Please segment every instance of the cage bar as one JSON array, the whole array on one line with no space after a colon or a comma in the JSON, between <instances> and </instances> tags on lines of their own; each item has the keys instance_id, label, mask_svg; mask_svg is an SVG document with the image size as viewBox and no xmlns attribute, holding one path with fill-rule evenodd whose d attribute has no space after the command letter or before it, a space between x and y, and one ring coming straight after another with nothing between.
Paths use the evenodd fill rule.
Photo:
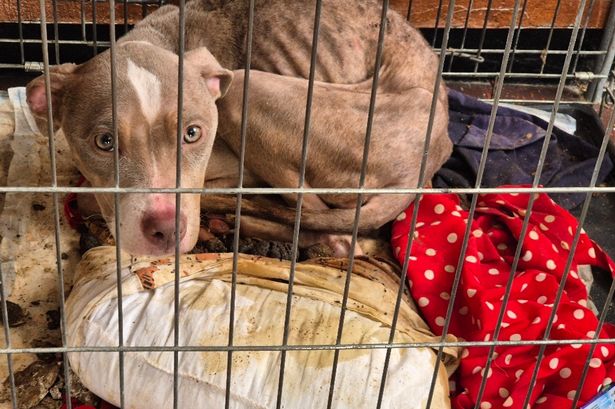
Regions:
<instances>
[{"instance_id":1,"label":"cage bar","mask_svg":"<svg viewBox=\"0 0 615 409\"><path fill-rule=\"evenodd\" d=\"M52 0L52 10L53 24L54 46L54 53L55 64L60 64L60 57L59 40L58 21L57 4L57 0Z\"/></svg>"},{"instance_id":2,"label":"cage bar","mask_svg":"<svg viewBox=\"0 0 615 409\"><path fill-rule=\"evenodd\" d=\"M561 4L561 0L557 0L556 7L553 14L553 17L549 31L548 38L546 44L544 48L545 50L549 50L551 43L553 35L553 33L555 25L557 19ZM544 71L545 66L547 61L547 57L545 56L546 57L542 58L542 63L540 69L540 70L541 75Z\"/></svg>"},{"instance_id":3,"label":"cage bar","mask_svg":"<svg viewBox=\"0 0 615 409\"><path fill-rule=\"evenodd\" d=\"M0 348L0 354L50 353L112 352L171 352L175 351L184 352L274 352L284 350L288 351L337 350L357 350L392 349L464 347L468 346L479 347L488 347L497 344L493 341L459 341L452 342L448 341L440 342L421 342L385 343L345 343L340 345L330 344L314 344L310 345L290 344L285 346L281 345L235 345L231 346L225 345L201 346L180 345L176 347L158 346L97 347L93 346L83 347L47 347L7 348ZM497 346L514 345L512 346L561 345L578 344L585 345L615 343L615 338L588 339L584 339L505 341L498 341Z\"/></svg>"},{"instance_id":4,"label":"cage bar","mask_svg":"<svg viewBox=\"0 0 615 409\"><path fill-rule=\"evenodd\" d=\"M615 193L615 187L596 185L615 122L615 111L611 112L590 183L586 186L544 187L539 186L557 113L563 103L595 104L600 100L605 104L607 92L603 90L611 77L615 50L615 1L597 51L584 47L595 0L580 0L566 51L552 48L561 4L558 0L550 23L545 48L524 48L521 39L528 0L515 0L504 48L495 48L487 42L487 26L493 11L493 0L488 0L484 20L476 41L470 40L469 23L475 0L469 0L463 27L455 29L461 34L460 48L449 47L456 0L450 0L440 46L436 48L444 3L439 0L431 44L439 56L438 75L434 91L417 186L400 188L365 188L365 180L385 33L389 0L383 1L360 175L359 188L305 188L305 180L322 2L316 1L302 147L300 175L297 188L247 188L243 186L245 147L248 132L249 86L254 18L254 0L249 2L240 136L241 140L238 184L236 188L182 188L183 85L185 42L185 0L180 0L176 171L175 188L129 188L121 186L118 149L114 151L115 186L102 188L58 187L52 117L48 29L44 0L40 0L40 39L24 38L24 24L21 17L21 1L17 0L18 38L0 38L0 45L19 45L20 63L1 63L0 68L24 68L33 62L27 61L25 45L40 44L48 108L48 124L51 186L1 186L0 193L47 193L53 197L56 260L59 284L62 346L46 348L14 348L10 338L5 284L0 267L0 294L6 344L0 353L6 355L13 409L18 407L13 367L13 355L23 353L61 353L63 357L67 406L71 408L68 354L84 352L119 353L119 378L121 407L125 405L124 386L124 353L160 351L173 354L173 408L181 407L178 371L181 355L190 352L225 352L227 356L225 408L230 408L231 396L233 353L255 351L280 352L280 362L276 407L283 407L285 369L287 354L294 351L329 350L334 352L328 395L327 408L333 407L340 350L386 350L377 407L382 407L391 351L396 348L437 348L437 357L431 381L427 409L431 404L444 347L488 347L489 351L475 406L478 409L487 386L496 348L502 346L539 346L539 352L523 407L528 405L547 346L577 344L591 346L571 408L576 406L589 369L590 359L597 346L615 341L599 337L615 292L615 281L611 285L607 302L601 312L595 334L591 339L567 340L550 340L550 333L593 195L599 193ZM180 238L175 235L174 334L173 347L129 346L124 345L120 250L120 195L133 193L162 193L176 195L175 230L179 231L181 194L231 194L236 196L235 223L228 341L226 345L203 346L179 345L180 284ZM545 101L525 100L525 103L552 102L546 134L531 187L505 189L509 193L529 194L529 200L496 325L489 341L446 341L472 227L471 222L476 211L479 194L502 193L502 189L481 187L499 103L518 100L502 98L506 80L539 80L557 82L556 96ZM59 195L70 192L113 194L116 214L115 224L118 309L118 345L111 347L76 347L67 345L64 309L64 274L61 262ZM235 345L234 340L239 238L243 195L297 194L293 231L292 256L286 302L283 338L279 345ZM304 194L357 194L349 263L347 270L335 343L324 345L292 345L288 344L294 280ZM362 198L368 194L416 194L415 204L388 343L344 344L342 340L361 211ZM471 194L472 198L442 334L438 342L393 343L405 287L421 196L441 193ZM525 237L528 231L535 193L585 193L585 199L545 334L542 339L513 341L499 339ZM475 184L469 188L424 189L426 162L442 76L447 79L494 79L493 97L485 100L493 102ZM97 33L97 0L91 0L91 22L86 22L86 1L81 0L80 17L81 39L60 38L56 0L52 0L54 57L57 65L67 57L61 46L83 45L91 48L95 56L100 48L110 47L113 138L118 147L115 0L109 0L109 41L100 40ZM567 101L562 99L564 90L574 80L590 86L583 100ZM515 66L515 56L542 57L536 72ZM561 73L549 72L548 57L564 58ZM128 0L122 0L123 21L124 33L129 29ZM501 58L497 72L485 66L486 57ZM582 68L581 60L597 58L597 64L590 70ZM455 65L464 57L470 60L469 68L458 70ZM140 1L142 16L147 16L149 1ZM413 0L408 0L406 18L410 20L413 10ZM87 25L92 29L90 40L87 31ZM159 7L165 2L156 0Z\"/></svg>"},{"instance_id":5,"label":"cage bar","mask_svg":"<svg viewBox=\"0 0 615 409\"><path fill-rule=\"evenodd\" d=\"M186 26L185 11L185 0L180 0L179 9L179 28L178 51L178 80L177 121L176 154L176 188L181 187L182 168L181 170L182 156L182 140L184 123L183 119L184 101L184 86L183 82L184 70L185 40L185 30ZM180 214L179 210L181 202L181 192L175 192L175 258L174 295L173 299L174 311L174 332L173 343L174 347L179 347L179 324L180 302L180 257L179 244L180 240L179 236ZM173 350L173 409L179 408L179 351Z\"/></svg>"},{"instance_id":6,"label":"cage bar","mask_svg":"<svg viewBox=\"0 0 615 409\"><path fill-rule=\"evenodd\" d=\"M120 147L119 141L117 117L117 75L116 58L115 7L115 0L109 0L110 20L109 26L110 34L110 45L111 83L112 119L112 134L115 148L113 152L114 182L115 187L120 187L119 147ZM121 283L121 231L120 227L121 223L121 212L119 202L120 193L114 193L114 210L116 215L113 227L115 231L116 246L116 250L115 254L116 258L117 296L118 320L118 346L124 346L124 326L122 297L123 291ZM120 388L120 407L125 408L125 397L124 388L125 382L124 359L124 351L118 351L118 380Z\"/></svg>"},{"instance_id":7,"label":"cage bar","mask_svg":"<svg viewBox=\"0 0 615 409\"><path fill-rule=\"evenodd\" d=\"M572 64L571 72L576 72L577 65L579 60L579 53L582 49L584 42L585 36L588 28L589 22L590 17L593 11L595 0L590 0L587 11L585 15L585 22L579 38L577 50L576 49L574 60Z\"/></svg>"},{"instance_id":8,"label":"cage bar","mask_svg":"<svg viewBox=\"0 0 615 409\"><path fill-rule=\"evenodd\" d=\"M24 46L23 31L23 24L21 14L21 2L22 1L18 0L16 2L16 7L18 23L19 48L20 54L20 58L21 64L25 64Z\"/></svg>"},{"instance_id":9,"label":"cage bar","mask_svg":"<svg viewBox=\"0 0 615 409\"><path fill-rule=\"evenodd\" d=\"M468 0L468 4L464 24L461 41L459 49L464 49L468 30L468 25L470 17L474 4L474 0ZM455 52L453 51L450 55L450 57L447 71L452 71L453 61L454 63ZM478 57L473 57L476 58Z\"/></svg>"},{"instance_id":10,"label":"cage bar","mask_svg":"<svg viewBox=\"0 0 615 409\"><path fill-rule=\"evenodd\" d=\"M240 154L238 168L238 188L243 188L245 160L245 149L247 137L248 121L248 107L250 71L252 50L253 27L254 21L254 0L250 0L248 11L248 24L246 40L245 65L244 66L245 73L243 86L242 113L240 131ZM242 193L238 193L236 197L235 228L233 239L233 259L231 289L229 317L229 323L228 346L232 348L234 343L235 307L237 282L238 262L239 235L241 224L241 215ZM232 363L233 351L231 348L227 355L227 359L225 401L225 409L230 408L230 400L232 373Z\"/></svg>"},{"instance_id":11,"label":"cage bar","mask_svg":"<svg viewBox=\"0 0 615 409\"><path fill-rule=\"evenodd\" d=\"M282 345L284 346L288 345L288 341L290 324L290 318L292 307L292 299L297 260L303 197L303 189L305 182L305 175L307 163L308 145L310 133L311 115L313 96L313 92L317 62L318 43L320 30L320 24L322 5L321 1L317 0L315 10L315 16L314 20L308 84L308 90L306 104L306 109L302 142L301 163L298 184L298 188L302 191L297 194L297 201L295 209L295 217L293 229L291 260L287 290L286 308L285 312ZM286 351L282 350L280 356L280 366L278 386L276 401L276 408L280 409L282 405L283 392L285 373ZM330 388L330 394L332 394L333 385ZM233 250L237 253L237 247ZM332 385L334 381L332 377Z\"/></svg>"},{"instance_id":12,"label":"cage bar","mask_svg":"<svg viewBox=\"0 0 615 409\"><path fill-rule=\"evenodd\" d=\"M19 407L19 403L17 399L17 390L15 380L15 375L13 367L12 351L12 347L9 323L7 300L7 294L4 283L6 282L1 263L0 264L0 300L2 311L1 310L2 318L2 322L4 330L5 348L8 352L5 353L7 361L8 379L8 384L10 392L11 404L12 409L16 409Z\"/></svg>"},{"instance_id":13,"label":"cage bar","mask_svg":"<svg viewBox=\"0 0 615 409\"><path fill-rule=\"evenodd\" d=\"M42 50L44 66L45 86L45 93L47 101L47 119L51 177L51 186L57 189L57 177L56 154L53 126L53 114L51 92L50 65L48 51L47 26L45 4L44 0L39 1L41 19L40 22L41 30ZM53 207L56 268L58 273L58 286L60 317L60 329L63 348L67 346L66 335L66 320L64 312L65 309L64 272L61 262L60 233L60 222L58 192L52 193ZM72 409L71 392L71 383L69 366L68 361L68 354L63 352L63 359L66 397L67 401L67 409Z\"/></svg>"},{"instance_id":14,"label":"cage bar","mask_svg":"<svg viewBox=\"0 0 615 409\"><path fill-rule=\"evenodd\" d=\"M472 228L472 222L476 210L478 199L478 195L474 194L472 197L461 249L455 270L455 276L450 294L451 294L445 318L445 322L442 331L441 340L444 340L447 335L458 290L459 285L461 281L461 273L466 257L466 253ZM496 88L494 102L491 110L486 138L483 147L475 184L475 188L481 186L487 159L488 149L490 145L494 127L500 97L504 83L504 76L500 74ZM512 44L515 23L519 12L519 0L515 0L512 15L510 27L508 31L504 56L500 68L501 73L505 72L507 66ZM433 390L437 379L437 375L443 352L443 348L439 348L435 366L431 382L431 389L426 409L430 408L433 396ZM405 255L409 258L409 252Z\"/></svg>"},{"instance_id":15,"label":"cage bar","mask_svg":"<svg viewBox=\"0 0 615 409\"><path fill-rule=\"evenodd\" d=\"M387 25L387 14L389 10L389 0L383 0L382 4L381 17L379 24L379 30L371 90L366 130L365 134L360 176L359 183L359 189L364 188L373 124L373 118L375 111L380 70L382 63L382 58ZM355 257L355 251L358 239L358 226L360 218L363 195L360 192L357 196L352 232L351 243L349 251L349 261L345 281L341 307L336 338L336 344L341 343L344 327L345 317ZM339 359L339 352L335 350L328 398L327 409L331 409L333 402L333 397Z\"/></svg>"},{"instance_id":16,"label":"cage bar","mask_svg":"<svg viewBox=\"0 0 615 409\"><path fill-rule=\"evenodd\" d=\"M97 38L98 40L97 31L97 6L96 4L97 0L91 0L91 5L92 9L91 13L92 23L91 25L92 29L92 51L94 57L98 54L98 49Z\"/></svg>"}]
</instances>

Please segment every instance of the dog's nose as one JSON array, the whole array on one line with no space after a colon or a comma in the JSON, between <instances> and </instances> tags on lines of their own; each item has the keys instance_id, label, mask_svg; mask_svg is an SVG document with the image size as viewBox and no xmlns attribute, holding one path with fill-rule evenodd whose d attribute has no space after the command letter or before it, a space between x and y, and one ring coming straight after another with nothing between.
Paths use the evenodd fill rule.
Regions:
<instances>
[{"instance_id":1,"label":"dog's nose","mask_svg":"<svg viewBox=\"0 0 615 409\"><path fill-rule=\"evenodd\" d=\"M141 227L144 235L147 240L158 247L168 250L174 247L176 238L175 213L174 209L170 211L167 209L147 212L142 220ZM179 240L182 240L186 233L186 218L184 214L180 213L179 224Z\"/></svg>"}]
</instances>

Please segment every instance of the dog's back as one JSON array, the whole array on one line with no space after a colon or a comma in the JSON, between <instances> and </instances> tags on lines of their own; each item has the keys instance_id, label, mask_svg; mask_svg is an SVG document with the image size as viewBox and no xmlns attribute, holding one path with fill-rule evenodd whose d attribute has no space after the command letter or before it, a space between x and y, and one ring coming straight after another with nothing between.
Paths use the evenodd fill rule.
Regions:
<instances>
[{"instance_id":1,"label":"dog's back","mask_svg":"<svg viewBox=\"0 0 615 409\"><path fill-rule=\"evenodd\" d=\"M321 82L315 88L305 186L331 188L358 187L379 33L382 5L376 1L345 2L326 0L322 4L318 45L316 80ZM258 106L263 117L259 120L255 111L251 115L246 156L247 167L269 185L280 187L296 187L298 171L301 165L301 137L303 126L303 114L307 92L307 82L293 81L287 77L308 78L314 26L315 0L297 3L289 0L257 1L255 7L251 67L269 74L252 73L250 106ZM396 11L387 12L385 38L379 75L377 105L373 123L365 187L417 187L420 167L437 76L437 57L417 30L413 29ZM430 150L426 163L425 180L429 180L451 153L451 143L447 135L447 99L445 87L442 81L433 113ZM227 121L221 121L220 135L238 155L241 147L236 136L240 118L241 88L236 84L219 106ZM412 199L412 195L392 195L367 208L361 226L367 229L377 227L396 216ZM321 212L311 217L307 208L302 226L320 230L349 231L355 213L332 212L330 218ZM231 1L213 12L236 23L241 34L239 38L244 40L247 28L247 0ZM355 205L356 197L352 195L319 195L330 208L349 208ZM281 161L276 172L271 172L271 164ZM238 61L237 69L243 67L243 61ZM370 196L364 195L364 201L370 200Z\"/></svg>"}]
</instances>

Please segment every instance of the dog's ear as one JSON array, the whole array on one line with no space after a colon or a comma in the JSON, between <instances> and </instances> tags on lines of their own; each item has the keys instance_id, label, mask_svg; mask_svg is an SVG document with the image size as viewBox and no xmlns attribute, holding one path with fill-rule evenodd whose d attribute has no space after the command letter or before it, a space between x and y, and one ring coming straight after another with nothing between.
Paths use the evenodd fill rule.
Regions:
<instances>
[{"instance_id":1,"label":"dog's ear","mask_svg":"<svg viewBox=\"0 0 615 409\"><path fill-rule=\"evenodd\" d=\"M198 71L205 80L208 88L215 100L216 99L223 97L226 93L232 81L233 77L233 72L223 68L207 48L203 47L186 52L185 56L185 62L198 70Z\"/></svg>"},{"instance_id":2,"label":"dog's ear","mask_svg":"<svg viewBox=\"0 0 615 409\"><path fill-rule=\"evenodd\" d=\"M50 78L51 104L53 112L54 124L58 124L60 120L62 96L66 85L72 78L77 65L73 64L63 64L51 67L49 72ZM26 88L27 102L34 116L40 119L47 119L48 104L45 83L45 76L41 75L30 82Z\"/></svg>"}]
</instances>

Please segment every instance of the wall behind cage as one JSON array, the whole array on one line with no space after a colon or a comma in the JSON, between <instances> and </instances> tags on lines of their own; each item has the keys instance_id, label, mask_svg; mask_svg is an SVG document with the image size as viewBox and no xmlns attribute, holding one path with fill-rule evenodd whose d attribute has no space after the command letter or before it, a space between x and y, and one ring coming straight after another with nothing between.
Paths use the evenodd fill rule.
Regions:
<instances>
[{"instance_id":1,"label":"wall behind cage","mask_svg":"<svg viewBox=\"0 0 615 409\"><path fill-rule=\"evenodd\" d=\"M576 1L547 0L542 1L522 0L520 16L514 24L516 30L513 49L507 69L508 82L539 83L557 83L580 2ZM444 69L447 80L478 80L487 82L495 80L504 52L507 32L511 24L514 0L468 0L455 2L447 59ZM47 18L47 34L50 41L49 50L51 63L82 62L109 46L109 1L44 1ZM40 2L36 0L0 0L0 68L24 71L39 71L42 66L40 20ZM570 80L580 89L576 93L580 98L591 82L600 80L601 62L608 47L605 37L613 36L609 16L614 5L612 0L588 0L584 8L573 61L569 70ZM426 38L436 50L441 46L445 21L449 2L442 0L392 0L390 7L406 17L415 26L421 29ZM177 2L158 0L126 0L115 3L115 19L117 36L121 36L137 22L163 4Z\"/></svg>"}]
</instances>

